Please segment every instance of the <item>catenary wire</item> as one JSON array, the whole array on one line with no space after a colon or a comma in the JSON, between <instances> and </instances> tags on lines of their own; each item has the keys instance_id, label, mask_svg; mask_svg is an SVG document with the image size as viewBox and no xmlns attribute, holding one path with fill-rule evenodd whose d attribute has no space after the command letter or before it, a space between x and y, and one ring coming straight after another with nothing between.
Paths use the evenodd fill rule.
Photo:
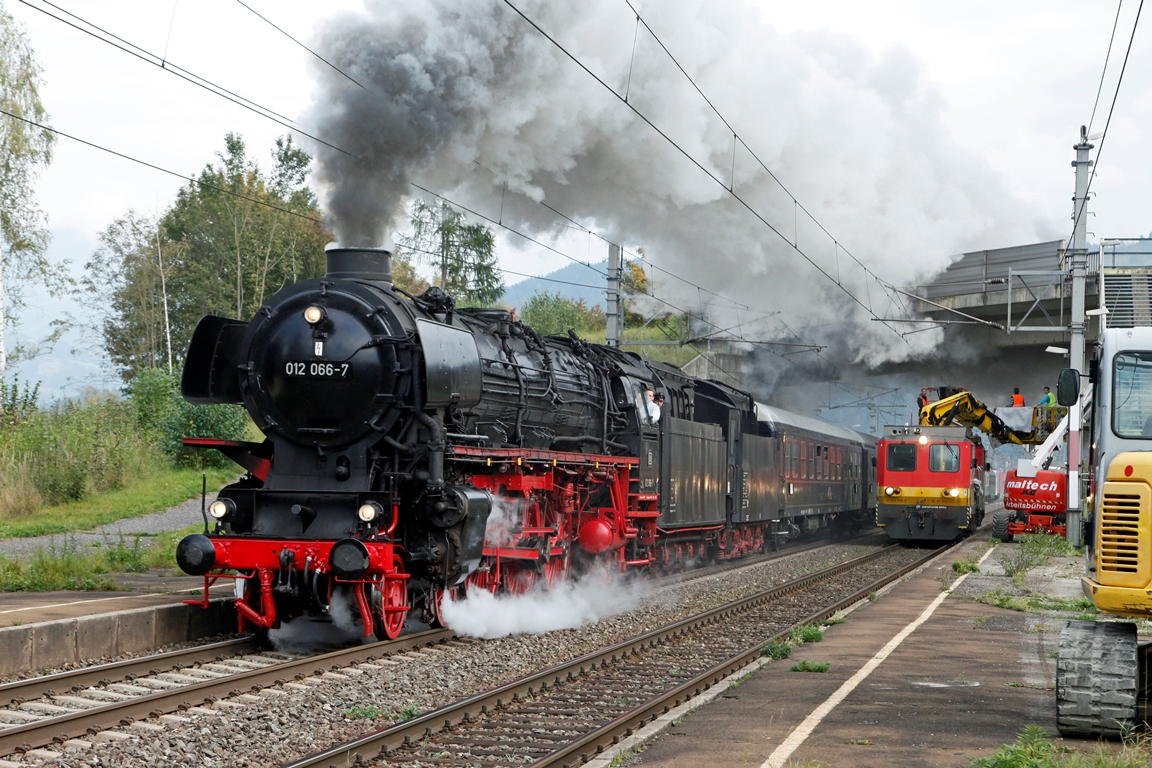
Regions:
<instances>
[{"instance_id":1,"label":"catenary wire","mask_svg":"<svg viewBox=\"0 0 1152 768\"><path fill-rule=\"evenodd\" d=\"M19 0L25 5L136 58L153 65L209 92L219 96L237 105L350 157L357 157L353 153L299 128L289 119L270 109L221 87L125 40L80 17L53 4L47 0L39 0L44 4L75 19L80 23L70 21L26 0ZM81 24L89 26L100 33L84 28Z\"/></svg>"},{"instance_id":2,"label":"catenary wire","mask_svg":"<svg viewBox=\"0 0 1152 768\"><path fill-rule=\"evenodd\" d=\"M364 85L306 45L288 33L242 0L236 0L239 4L284 36L332 69L347 79L361 88L366 89Z\"/></svg>"},{"instance_id":3,"label":"catenary wire","mask_svg":"<svg viewBox=\"0 0 1152 768\"><path fill-rule=\"evenodd\" d=\"M634 106L627 101L591 69L509 0L501 0L515 13L552 44L590 77L615 97L694 166L728 192L730 196L784 242L821 274L840 289L851 299L907 344L911 344L894 327L874 312L850 290L834 278L799 246L791 241L748 202L743 197L727 187L720 179ZM857 260L866 273L876 277L868 268ZM805 210L805 214L819 225L818 221ZM841 246L848 255L853 255Z\"/></svg>"},{"instance_id":4,"label":"catenary wire","mask_svg":"<svg viewBox=\"0 0 1152 768\"><path fill-rule=\"evenodd\" d=\"M168 64L165 58L162 57L157 65L190 82L231 101L252 111L276 122L286 127L299 132L303 135L329 147L350 156L355 156L349 152L320 138L307 133L289 125L280 118L283 118L273 111L266 108L252 101L239 96L196 75L177 66ZM54 5L46 0L42 0L45 4L62 12L97 30L103 34L113 38L141 52L132 51L122 45L118 45L107 38L103 38L95 34L89 30L83 28L67 20L53 14L37 6L27 2L27 0L20 0L36 10L39 10L50 17L55 19L89 35L131 55L132 55L146 62L156 64L156 62L151 60L148 57L156 58L155 55L121 39L94 24L90 23L78 16L62 9ZM180 178L186 178L181 175L160 167L114 151L84 140L44 126L33 123L44 129L49 130L77 141L118 156L144 165L168 174L174 175ZM205 187L215 189L219 191L223 191L241 198L249 200L258 204L265 205L271 208L296 216L316 221L320 221L313 217L309 216L277 206L272 205L260 200L219 188L213 185L192 179L193 182ZM652 267L661 271L698 288L726 301L730 302L738 306L744 306L751 311L751 308L740 304L731 298L723 296L700 286L687 279L681 277L670 271L656 265L652 264L652 262L642 257L637 257L639 258L647 263ZM830 275L822 268L814 262L800 249L793 244L793 248L803 257L807 260L823 274L839 286L847 294L854 300L863 307L864 307L863 303L857 298L837 280L832 279ZM592 269L591 265L580 261L558 250L529 237L518 231L508 227L503 227L513 233L525 238L534 243L565 257L577 263L582 263ZM741 198L734 195L743 205L773 231L779 236L787 242L787 239L766 220L756 212ZM677 307L673 304L657 297L649 291L646 295L678 311L687 313L686 311ZM670 138L661 131L645 117L638 112L636 113L655 130L676 146L680 149ZM246 5L244 6L283 34L285 33L269 21ZM680 151L685 154L686 157L697 165L703 171L710 176L712 175L681 149ZM805 214L826 232L828 231L805 209ZM340 72L361 87L363 86L345 73ZM473 214L492 222L492 220L487 217L481 216L475 212L471 211ZM435 194L426 189L420 188L424 191L430 194ZM559 214L559 212L549 206L546 206L551 210ZM507 4L519 13L519 11L509 3ZM867 273L868 271L867 267L862 264L861 265ZM24 119L12 114L11 116L20 119ZM855 259L846 249L843 250ZM290 36L289 37L299 44L300 43ZM716 326L708 321L704 321L711 325ZM245 5L242 1L240 5ZM558 283L563 281L554 281ZM645 23L646 29L647 27L646 21ZM764 170L768 170L766 166ZM311 52L315 55L315 52ZM332 68L339 69L334 67ZM756 342L748 342L752 343Z\"/></svg>"},{"instance_id":5,"label":"catenary wire","mask_svg":"<svg viewBox=\"0 0 1152 768\"><path fill-rule=\"evenodd\" d=\"M159 58L145 50L126 41L96 25L70 12L60 8L47 0L40 0L45 4L61 12L98 31L112 40L100 36L68 20L55 15L42 8L32 4L25 0L20 0L30 7L40 11L48 16L68 25L116 48L149 63L155 64L190 82L225 98L237 104L293 130L297 130L301 134L343 153L350 156L355 156L346 150L288 124L282 116L250 100L233 93L211 82L177 66L166 62L165 57L160 57L160 64L151 59ZM709 290L658 266L652 265L650 261L644 259L645 262L669 275L734 304L738 306L743 306L734 300ZM323 60L335 69L340 70L332 65L306 46L300 43L270 21L239 0L238 1L243 6L281 33L287 36L299 45ZM584 263L553 248L531 238L527 238L537 244L561 255L577 263ZM522 233L509 227L505 227L509 231L522 237L527 237ZM365 87L360 83L341 71L347 77L359 86ZM550 206L545 206L559 215L564 215ZM653 295L649 294L652 298L662 301ZM124 44L119 46L114 40ZM475 215L479 215L474 211L470 211ZM136 50L129 50L128 46ZM429 190L423 190L432 194ZM487 217L481 217L491 221ZM746 308L751 311L751 307ZM591 265L585 264L591 268ZM847 293L852 294L845 289ZM665 302L669 306L673 306Z\"/></svg>"},{"instance_id":6,"label":"catenary wire","mask_svg":"<svg viewBox=\"0 0 1152 768\"><path fill-rule=\"evenodd\" d=\"M1128 45L1114 92L1105 125L1096 154L1096 159L1085 190L1085 203L1077 205L1076 215L1073 222L1072 234L1069 238L1069 242L1074 240L1076 230L1080 223L1080 219L1087 207L1086 203L1096 172L1116 105L1130 55L1141 14L1144 0L1141 0L1136 12Z\"/></svg>"},{"instance_id":7,"label":"catenary wire","mask_svg":"<svg viewBox=\"0 0 1152 768\"><path fill-rule=\"evenodd\" d=\"M175 172L154 164L97 144L10 112L0 109L0 113L33 126L90 147L200 186L209 189L220 192L264 206L296 217L323 224L319 218L285 208L230 190Z\"/></svg>"},{"instance_id":8,"label":"catenary wire","mask_svg":"<svg viewBox=\"0 0 1152 768\"><path fill-rule=\"evenodd\" d=\"M1119 0L1113 26L1110 37L1099 84L1087 130L1087 134L1091 134L1095 116L1102 91L1113 45L1120 15L1124 0Z\"/></svg>"}]
</instances>

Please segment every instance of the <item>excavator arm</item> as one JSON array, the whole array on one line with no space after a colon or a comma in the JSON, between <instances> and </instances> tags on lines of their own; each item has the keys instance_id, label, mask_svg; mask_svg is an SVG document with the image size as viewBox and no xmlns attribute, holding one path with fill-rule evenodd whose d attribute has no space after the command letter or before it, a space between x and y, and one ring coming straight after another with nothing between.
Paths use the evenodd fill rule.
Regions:
<instances>
[{"instance_id":1,"label":"excavator arm","mask_svg":"<svg viewBox=\"0 0 1152 768\"><path fill-rule=\"evenodd\" d=\"M1024 431L1012 429L988 407L966 390L923 406L920 412L920 425L925 426L946 426L956 423L977 429L987 434L999 444L1009 443L1022 445L1042 443L1066 414L1067 408L1045 407L1032 408L1032 431Z\"/></svg>"}]
</instances>

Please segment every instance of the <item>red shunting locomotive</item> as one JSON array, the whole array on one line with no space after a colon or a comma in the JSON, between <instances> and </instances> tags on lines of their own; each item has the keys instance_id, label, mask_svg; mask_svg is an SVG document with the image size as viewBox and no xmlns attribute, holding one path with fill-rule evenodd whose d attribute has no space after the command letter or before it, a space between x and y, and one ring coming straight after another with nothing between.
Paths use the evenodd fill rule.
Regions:
<instances>
[{"instance_id":1,"label":"red shunting locomotive","mask_svg":"<svg viewBox=\"0 0 1152 768\"><path fill-rule=\"evenodd\" d=\"M878 446L878 493L877 522L892 539L904 542L931 541L951 541L974 532L982 522L985 510L984 489L985 458L983 444L969 427L886 426Z\"/></svg>"}]
</instances>

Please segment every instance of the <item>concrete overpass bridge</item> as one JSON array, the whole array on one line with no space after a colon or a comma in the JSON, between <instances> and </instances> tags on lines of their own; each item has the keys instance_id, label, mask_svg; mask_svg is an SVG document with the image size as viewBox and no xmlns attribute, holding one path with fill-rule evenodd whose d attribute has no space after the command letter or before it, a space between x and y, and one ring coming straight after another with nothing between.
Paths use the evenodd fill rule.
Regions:
<instances>
[{"instance_id":1,"label":"concrete overpass bridge","mask_svg":"<svg viewBox=\"0 0 1152 768\"><path fill-rule=\"evenodd\" d=\"M914 287L908 294L914 297L913 307L924 319L945 326L947 339L959 336L990 349L1067 347L1070 336L1071 302L1071 259L1062 240L966 253L930 284ZM1152 324L1152 249L1117 251L1117 246L1131 241L1107 241L1088 255L1085 309L1089 315L1085 329L1087 345L1096 340L1102 327L1129 327Z\"/></svg>"}]
</instances>

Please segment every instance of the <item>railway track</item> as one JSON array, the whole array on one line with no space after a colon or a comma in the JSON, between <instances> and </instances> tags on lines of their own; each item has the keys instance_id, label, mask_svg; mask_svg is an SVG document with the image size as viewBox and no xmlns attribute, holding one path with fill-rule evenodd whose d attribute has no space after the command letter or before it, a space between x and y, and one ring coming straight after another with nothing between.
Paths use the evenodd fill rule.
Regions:
<instances>
[{"instance_id":1,"label":"railway track","mask_svg":"<svg viewBox=\"0 0 1152 768\"><path fill-rule=\"evenodd\" d=\"M253 703L255 698L244 694L264 689L269 695L284 694L273 687L301 679L356 673L354 666L457 639L449 629L410 634L392 642L376 643L305 657L262 651L256 638L244 638L3 684L0 690L11 703L7 709L0 709L0 755L11 755L126 726L140 733L162 728L158 723L173 724L181 722L180 713L220 715L231 704L227 701L206 709L205 704L241 695L240 702ZM757 558L719 564L662 579L668 585L745 568L826 546L829 542L815 542Z\"/></svg>"},{"instance_id":2,"label":"railway track","mask_svg":"<svg viewBox=\"0 0 1152 768\"><path fill-rule=\"evenodd\" d=\"M307 677L323 675L348 665L375 661L391 655L456 639L451 630L429 630L390 641L373 643L306 657L280 658L266 654L250 654L205 664L196 668L167 672L157 672L157 659L167 659L183 651L135 660L116 669L147 669L148 678L135 677L123 683L95 684L74 692L78 679L91 680L91 676L116 664L7 684L0 692L41 690L41 699L20 704L17 709L0 710L0 723L6 713L24 720L23 724L9 721L0 733L0 755L7 755L150 718L187 710L219 715L218 711L199 709L216 700ZM214 644L215 651L191 650L219 655L221 646L237 643L233 650L254 639ZM50 692L55 703L42 699Z\"/></svg>"},{"instance_id":3,"label":"railway track","mask_svg":"<svg viewBox=\"0 0 1152 768\"><path fill-rule=\"evenodd\" d=\"M533 675L283 766L287 768L342 768L346 766L512 765L577 766L648 722L758 659L766 641L784 636L794 625L820 622L937 556L939 549L909 562L906 549L892 547L825 569Z\"/></svg>"}]
</instances>

